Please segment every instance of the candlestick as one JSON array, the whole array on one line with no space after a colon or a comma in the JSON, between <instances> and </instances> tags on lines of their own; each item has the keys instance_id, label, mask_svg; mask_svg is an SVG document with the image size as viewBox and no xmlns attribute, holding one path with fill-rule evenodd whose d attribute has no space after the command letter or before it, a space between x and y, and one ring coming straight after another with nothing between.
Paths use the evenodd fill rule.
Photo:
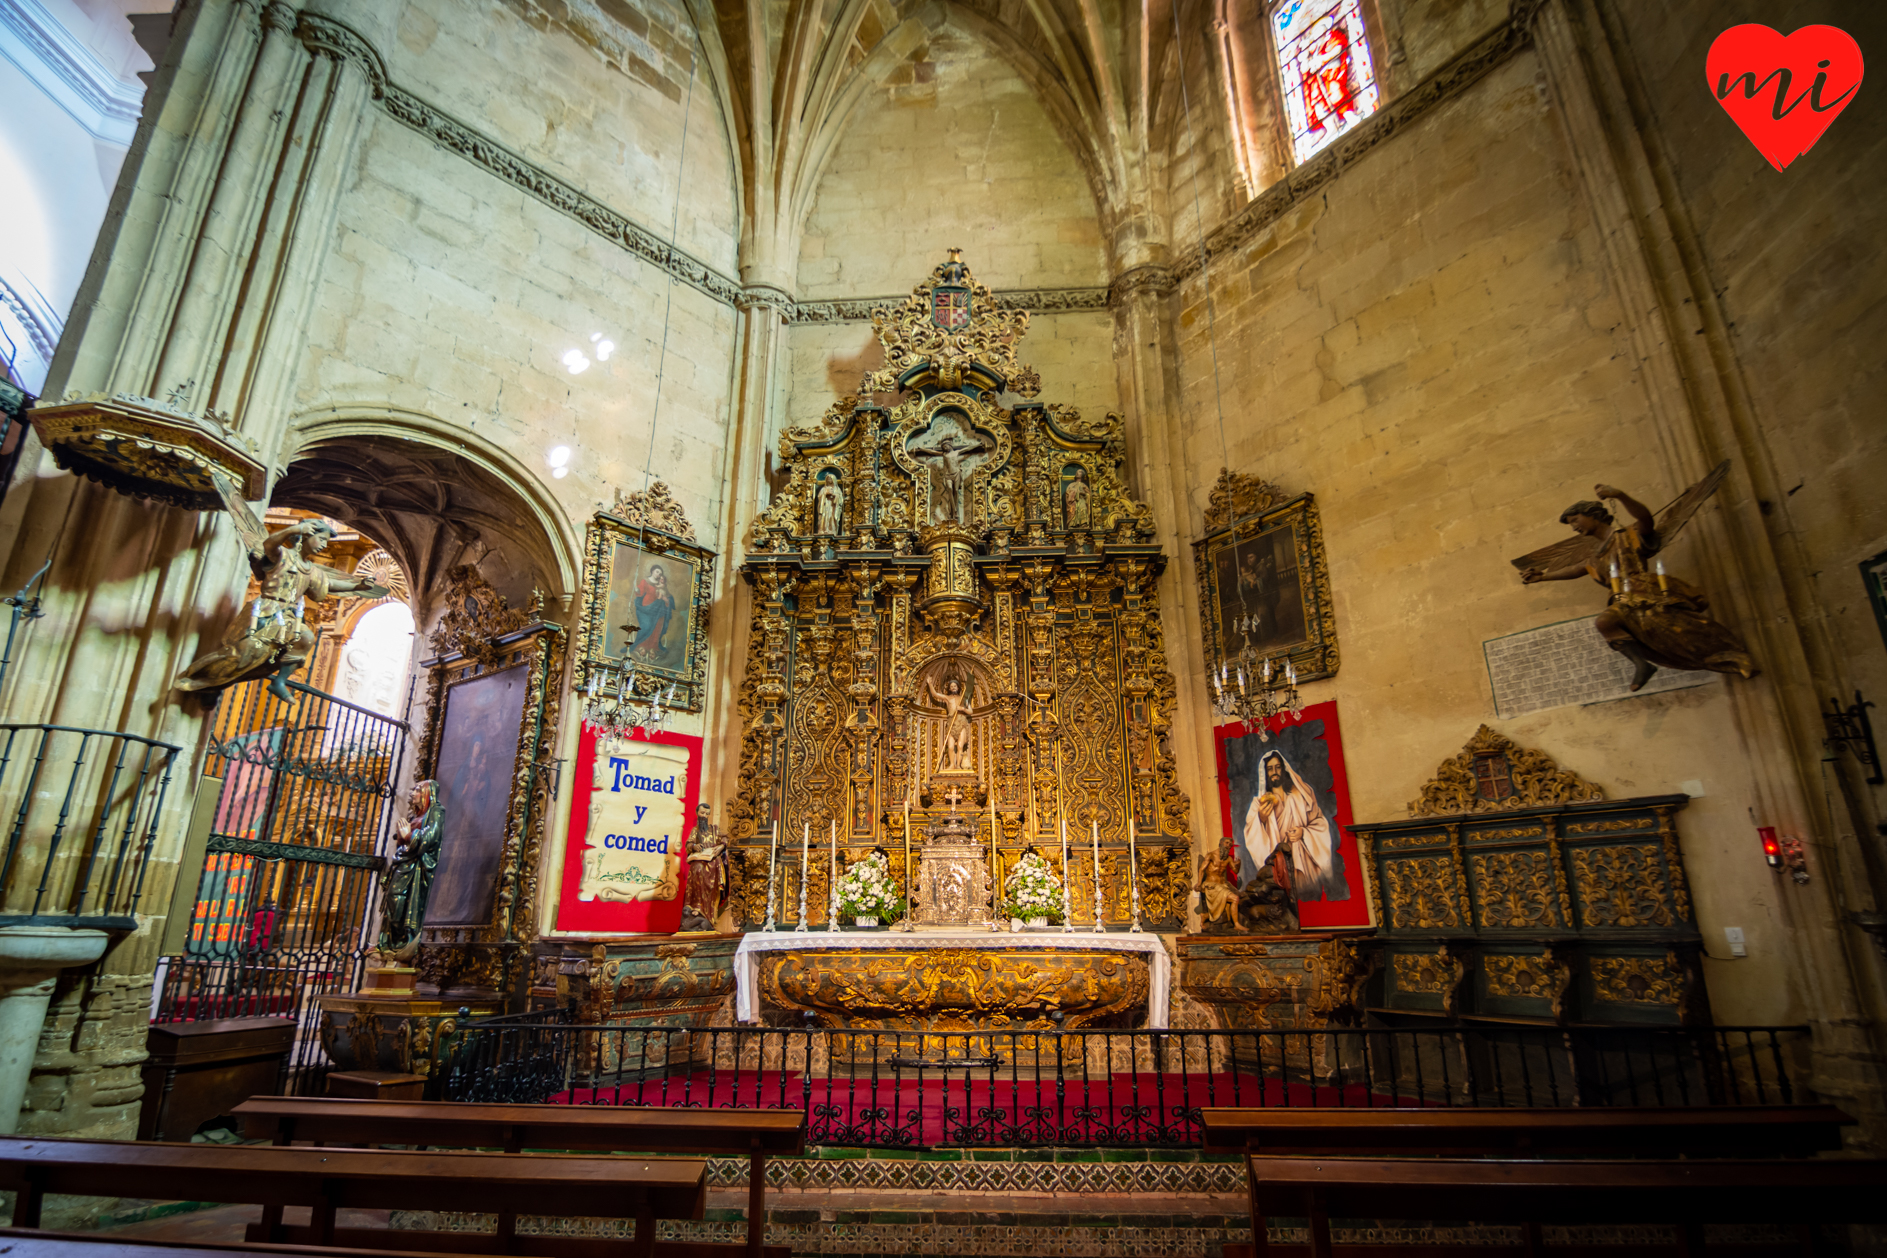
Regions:
<instances>
[{"instance_id":1,"label":"candlestick","mask_svg":"<svg viewBox=\"0 0 1887 1258\"><path fill-rule=\"evenodd\" d=\"M838 877L837 864L838 844L836 816L831 821L829 875L829 906L827 931L832 932L839 930L839 896L837 888Z\"/></svg>"},{"instance_id":2,"label":"candlestick","mask_svg":"<svg viewBox=\"0 0 1887 1258\"><path fill-rule=\"evenodd\" d=\"M1128 829L1130 842L1129 856L1131 931L1136 934L1141 932L1140 913L1140 896L1137 880L1137 853L1136 828L1130 807Z\"/></svg>"},{"instance_id":3,"label":"candlestick","mask_svg":"<svg viewBox=\"0 0 1887 1258\"><path fill-rule=\"evenodd\" d=\"M779 838L779 819L776 815L773 821L769 858L769 865L766 916L763 931L772 932L777 930L775 915L776 905L776 884Z\"/></svg>"},{"instance_id":4,"label":"candlestick","mask_svg":"<svg viewBox=\"0 0 1887 1258\"><path fill-rule=\"evenodd\" d=\"M1663 559L1660 555L1654 562L1654 570L1660 592L1668 592L1668 578Z\"/></svg>"},{"instance_id":5,"label":"candlestick","mask_svg":"<svg viewBox=\"0 0 1887 1258\"><path fill-rule=\"evenodd\" d=\"M1103 904L1101 859L1098 837L1098 819L1091 819L1091 830L1094 872L1094 929L1098 934L1104 930L1102 915Z\"/></svg>"},{"instance_id":6,"label":"candlestick","mask_svg":"<svg viewBox=\"0 0 1887 1258\"><path fill-rule=\"evenodd\" d=\"M991 789L989 796L991 834L989 863L990 873L989 923L992 930L998 929L1001 902L1000 871L1000 861L997 845L1000 833L995 794Z\"/></svg>"},{"instance_id":7,"label":"candlestick","mask_svg":"<svg viewBox=\"0 0 1887 1258\"><path fill-rule=\"evenodd\" d=\"M1612 593L1616 595L1621 594L1621 571L1619 561L1615 558L1610 562L1609 575L1609 581Z\"/></svg>"},{"instance_id":8,"label":"candlestick","mask_svg":"<svg viewBox=\"0 0 1887 1258\"><path fill-rule=\"evenodd\" d=\"M1063 899L1064 933L1070 933L1074 930L1072 922L1071 887L1069 875L1069 845L1067 833L1066 818L1064 814L1061 818L1061 828Z\"/></svg>"},{"instance_id":9,"label":"candlestick","mask_svg":"<svg viewBox=\"0 0 1887 1258\"><path fill-rule=\"evenodd\" d=\"M912 929L915 898L915 888L912 882L911 857L912 853L912 843L910 805L909 789L904 804L904 835L905 857L904 867L906 898L906 908L903 925L905 931Z\"/></svg>"},{"instance_id":10,"label":"candlestick","mask_svg":"<svg viewBox=\"0 0 1887 1258\"><path fill-rule=\"evenodd\" d=\"M1059 796L1061 773L1061 749L1058 735L1056 745L1057 810L1060 820L1062 854L1064 934L1073 932L1070 866L1070 849L1067 827L1067 818Z\"/></svg>"},{"instance_id":11,"label":"candlestick","mask_svg":"<svg viewBox=\"0 0 1887 1258\"><path fill-rule=\"evenodd\" d=\"M807 900L808 890L810 824L806 822L803 829L801 872L799 898L798 923L795 928L795 932L804 932L808 930L807 916L808 906Z\"/></svg>"}]
</instances>

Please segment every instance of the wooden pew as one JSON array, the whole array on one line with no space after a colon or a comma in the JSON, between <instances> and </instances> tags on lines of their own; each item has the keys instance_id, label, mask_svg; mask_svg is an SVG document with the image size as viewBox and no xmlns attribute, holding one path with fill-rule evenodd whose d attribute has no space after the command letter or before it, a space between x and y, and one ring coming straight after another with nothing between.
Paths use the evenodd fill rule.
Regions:
<instances>
[{"instance_id":1,"label":"wooden pew","mask_svg":"<svg viewBox=\"0 0 1887 1258\"><path fill-rule=\"evenodd\" d=\"M1595 1160L1524 1161L1487 1159L1296 1157L1248 1156L1256 1258L1280 1258L1304 1248L1269 1244L1264 1223L1272 1215L1308 1218L1311 1258L1331 1258L1331 1217L1524 1224L1527 1254L1541 1250L1540 1224L1678 1225L1678 1254L1691 1258L1701 1254L1704 1223L1804 1224L1808 1223L1887 1224L1887 1160Z\"/></svg>"},{"instance_id":2,"label":"wooden pew","mask_svg":"<svg viewBox=\"0 0 1887 1258\"><path fill-rule=\"evenodd\" d=\"M1841 1149L1841 1128L1856 1121L1833 1106L1752 1106L1740 1107L1402 1109L1208 1108L1201 1111L1208 1149L1292 1156L1344 1155L1390 1156L1671 1157L1767 1158L1800 1157Z\"/></svg>"},{"instance_id":3,"label":"wooden pew","mask_svg":"<svg viewBox=\"0 0 1887 1258\"><path fill-rule=\"evenodd\" d=\"M18 1227L37 1227L44 1194L145 1197L263 1205L276 1221L251 1228L254 1240L438 1252L578 1255L630 1254L652 1258L657 1218L699 1219L704 1211L706 1162L700 1159L375 1151L42 1139L0 1138L0 1188L19 1192L13 1220ZM341 1208L501 1212L498 1235L335 1227L335 1212ZM503 1222L521 1209L533 1213L634 1218L637 1222L633 1243L519 1236ZM306 1227L282 1226L279 1211L286 1206L310 1206L311 1222ZM663 1245L666 1258L696 1258L697 1252L726 1253L725 1247Z\"/></svg>"},{"instance_id":4,"label":"wooden pew","mask_svg":"<svg viewBox=\"0 0 1887 1258\"><path fill-rule=\"evenodd\" d=\"M797 1110L678 1109L607 1106L501 1105L446 1102L406 1102L258 1096L232 1110L243 1122L246 1136L284 1145L300 1139L323 1145L373 1145L395 1143L431 1147L500 1148L513 1153L525 1150L629 1151L668 1154L743 1156L749 1157L748 1258L763 1258L765 1226L765 1163L768 1155L803 1153L806 1116ZM783 1248L774 1258L788 1258Z\"/></svg>"},{"instance_id":5,"label":"wooden pew","mask_svg":"<svg viewBox=\"0 0 1887 1258\"><path fill-rule=\"evenodd\" d=\"M280 1254L312 1258L439 1258L425 1251L302 1246L281 1243L174 1241L96 1231L79 1233L0 1227L0 1251L7 1258L231 1258L235 1255Z\"/></svg>"}]
</instances>

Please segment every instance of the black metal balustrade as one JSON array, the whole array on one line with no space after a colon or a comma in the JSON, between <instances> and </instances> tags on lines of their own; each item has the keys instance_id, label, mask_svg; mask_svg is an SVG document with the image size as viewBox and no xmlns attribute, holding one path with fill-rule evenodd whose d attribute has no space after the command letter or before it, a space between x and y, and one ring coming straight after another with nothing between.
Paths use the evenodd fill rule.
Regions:
<instances>
[{"instance_id":1,"label":"black metal balustrade","mask_svg":"<svg viewBox=\"0 0 1887 1258\"><path fill-rule=\"evenodd\" d=\"M446 1100L803 1111L813 1144L861 1147L1197 1147L1203 1142L1198 1110L1209 1107L1447 1107L1777 1104L1806 1099L1791 1077L1791 1059L1808 1044L1806 1027L1629 1028L1452 1026L1415 1029L1334 1028L1310 1031L1090 1031L942 1033L736 1027L699 1030L577 1024L559 1013L485 1019L461 1026L449 1046L441 1093Z\"/></svg>"},{"instance_id":2,"label":"black metal balustrade","mask_svg":"<svg viewBox=\"0 0 1887 1258\"><path fill-rule=\"evenodd\" d=\"M147 869L179 747L132 734L52 724L0 723L0 807L8 831L0 862L0 926L38 925L127 931L136 929Z\"/></svg>"},{"instance_id":3,"label":"black metal balustrade","mask_svg":"<svg viewBox=\"0 0 1887 1258\"><path fill-rule=\"evenodd\" d=\"M319 1093L331 1064L320 1045L320 996L357 989L365 953L372 946L381 872L397 807L391 796L405 755L408 727L401 721L292 681L290 700L282 701L260 680L227 689L217 707L204 772L220 781L203 867L180 875L199 882L183 954L163 959L155 1022L258 1016L293 1017L300 1029L282 1086L286 1093Z\"/></svg>"}]
</instances>

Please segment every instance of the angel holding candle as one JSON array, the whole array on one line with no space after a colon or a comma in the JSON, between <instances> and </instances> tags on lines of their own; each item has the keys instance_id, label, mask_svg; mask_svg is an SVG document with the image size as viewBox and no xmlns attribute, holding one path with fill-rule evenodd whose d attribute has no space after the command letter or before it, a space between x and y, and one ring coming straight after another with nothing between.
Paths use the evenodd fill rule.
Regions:
<instances>
[{"instance_id":1,"label":"angel holding candle","mask_svg":"<svg viewBox=\"0 0 1887 1258\"><path fill-rule=\"evenodd\" d=\"M1632 522L1621 527L1603 501L1580 501L1567 508L1560 518L1576 536L1512 560L1524 584L1589 576L1611 591L1607 606L1594 623L1602 639L1634 664L1631 691L1640 690L1659 668L1717 671L1751 677L1758 671L1741 638L1709 616L1710 602L1701 590L1665 572L1660 552L1719 485L1730 466L1727 460L1656 515L1631 496L1608 484L1594 486L1598 499L1616 501Z\"/></svg>"}]
</instances>

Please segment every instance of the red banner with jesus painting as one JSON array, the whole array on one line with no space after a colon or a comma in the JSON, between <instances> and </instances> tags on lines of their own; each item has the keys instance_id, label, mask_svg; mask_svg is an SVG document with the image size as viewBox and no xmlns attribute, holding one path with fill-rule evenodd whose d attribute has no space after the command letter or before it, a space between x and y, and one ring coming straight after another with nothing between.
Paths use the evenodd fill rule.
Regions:
<instances>
[{"instance_id":1,"label":"red banner with jesus painting","mask_svg":"<svg viewBox=\"0 0 1887 1258\"><path fill-rule=\"evenodd\" d=\"M582 731L570 792L570 823L565 844L555 931L594 934L674 933L680 928L687 868L685 842L692 828L698 794L702 738L690 735L636 730L629 739L600 738L588 725Z\"/></svg>"},{"instance_id":2,"label":"red banner with jesus painting","mask_svg":"<svg viewBox=\"0 0 1887 1258\"><path fill-rule=\"evenodd\" d=\"M1210 859L1226 859L1228 879L1237 885L1241 910L1252 916L1270 905L1293 909L1300 928L1312 930L1368 926L1371 917L1359 844L1348 828L1353 821L1335 700L1306 707L1299 720L1276 716L1266 724L1267 740L1238 723L1215 728L1223 835L1229 838L1231 851Z\"/></svg>"}]
</instances>

